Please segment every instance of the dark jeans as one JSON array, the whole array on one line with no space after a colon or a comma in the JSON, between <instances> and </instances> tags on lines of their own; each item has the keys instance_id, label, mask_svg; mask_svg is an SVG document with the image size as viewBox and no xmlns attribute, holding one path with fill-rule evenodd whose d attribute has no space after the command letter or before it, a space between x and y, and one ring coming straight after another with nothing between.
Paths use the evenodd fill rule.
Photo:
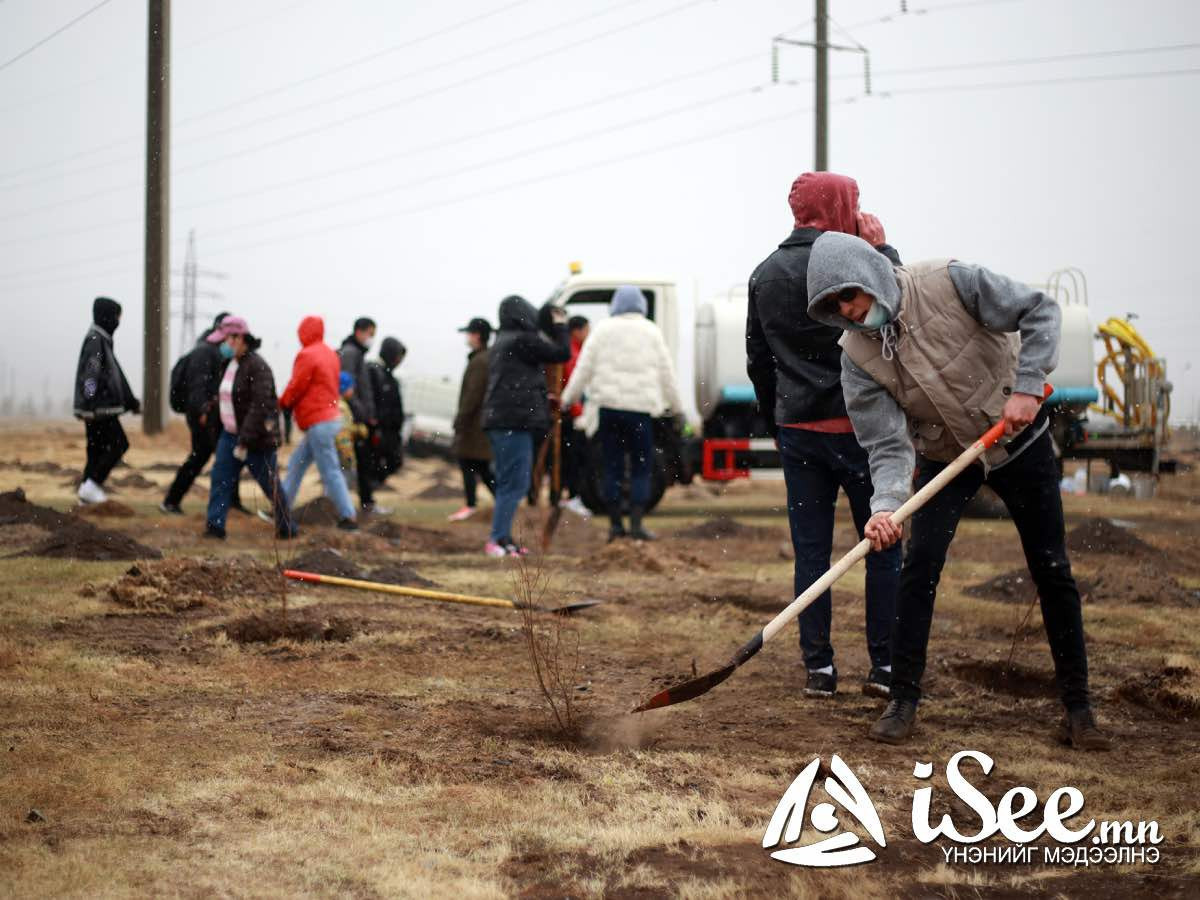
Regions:
<instances>
[{"instance_id":1,"label":"dark jeans","mask_svg":"<svg viewBox=\"0 0 1200 900\"><path fill-rule=\"evenodd\" d=\"M836 503L839 487L846 492L859 538L870 516L871 485L868 458L853 434L828 434L781 427L778 439L787 490L790 531L795 555L794 592L797 597L827 571L831 561ZM891 629L900 574L901 552L899 544L882 552L867 555L865 597L867 647L872 666L885 666L891 663ZM811 670L833 665L834 653L830 640L832 611L830 590L825 592L801 613L799 622L801 646L806 667Z\"/></svg>"},{"instance_id":2,"label":"dark jeans","mask_svg":"<svg viewBox=\"0 0 1200 900\"><path fill-rule=\"evenodd\" d=\"M248 468L267 498L272 503L277 531L281 534L295 533L291 522L285 493L279 481L275 451L248 451L244 460L237 459L233 454L236 444L236 436L222 430L218 440L211 475L210 495L207 510L207 525L224 533L229 506L233 498L233 491L243 467Z\"/></svg>"},{"instance_id":3,"label":"dark jeans","mask_svg":"<svg viewBox=\"0 0 1200 900\"><path fill-rule=\"evenodd\" d=\"M1063 516L1056 463L1049 434L1043 433L1012 461L985 477L982 467L975 464L963 472L913 516L903 568L893 639L892 697L911 700L919 699L936 590L950 543L964 508L980 487L987 483L1003 500L1018 531L1029 570L1037 589L1061 698L1070 710L1088 705L1088 671L1079 595L1066 552ZM918 490L946 466L919 456L916 483Z\"/></svg>"},{"instance_id":4,"label":"dark jeans","mask_svg":"<svg viewBox=\"0 0 1200 900\"><path fill-rule=\"evenodd\" d=\"M459 464L463 480L465 502L466 506L473 508L477 505L477 481L482 481L494 498L496 491L496 483L489 460L459 458Z\"/></svg>"},{"instance_id":5,"label":"dark jeans","mask_svg":"<svg viewBox=\"0 0 1200 900\"><path fill-rule=\"evenodd\" d=\"M111 471L120 460L130 445L118 418L113 416L85 421L86 447L86 463L83 473L83 480L91 480L98 485L102 485Z\"/></svg>"},{"instance_id":6,"label":"dark jeans","mask_svg":"<svg viewBox=\"0 0 1200 900\"><path fill-rule=\"evenodd\" d=\"M532 475L534 434L526 430L504 429L487 429L486 433L492 446L496 482L495 501L490 540L496 543L513 539L512 524L521 500L528 493Z\"/></svg>"},{"instance_id":7,"label":"dark jeans","mask_svg":"<svg viewBox=\"0 0 1200 900\"><path fill-rule=\"evenodd\" d=\"M599 414L599 426L598 435L601 441L605 464L605 498L610 515L619 515L627 456L629 460L630 484L630 504L633 509L644 509L650 497L651 481L651 468L654 450L653 443L653 424L649 414L601 407Z\"/></svg>"},{"instance_id":8,"label":"dark jeans","mask_svg":"<svg viewBox=\"0 0 1200 900\"><path fill-rule=\"evenodd\" d=\"M164 499L165 505L179 505L183 498L214 453L222 427L216 410L208 414L205 425L201 425L197 415L188 412L186 419L191 437L191 451L179 468L175 478ZM231 504L236 507L241 507L238 485L235 481Z\"/></svg>"}]
</instances>

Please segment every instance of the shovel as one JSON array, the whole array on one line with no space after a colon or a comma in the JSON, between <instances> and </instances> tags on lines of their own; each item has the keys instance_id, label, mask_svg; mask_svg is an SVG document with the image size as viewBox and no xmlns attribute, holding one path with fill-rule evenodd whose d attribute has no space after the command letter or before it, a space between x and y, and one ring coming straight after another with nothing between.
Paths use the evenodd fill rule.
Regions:
<instances>
[{"instance_id":1,"label":"shovel","mask_svg":"<svg viewBox=\"0 0 1200 900\"><path fill-rule=\"evenodd\" d=\"M871 546L869 539L864 538L815 582L778 614L759 632L739 649L725 666L661 691L632 711L641 712L682 703L703 695L730 677L735 670L757 654L765 643L776 635L814 601L869 553ZM1005 435L1005 423L1001 421L992 427L890 516L891 521L899 525L906 521L932 497L1000 440ZM1047 384L1044 397L1048 397L1053 389Z\"/></svg>"},{"instance_id":2,"label":"shovel","mask_svg":"<svg viewBox=\"0 0 1200 900\"><path fill-rule=\"evenodd\" d=\"M531 609L535 611L566 615L600 604L600 600L585 600L555 608L528 606L508 599L467 595L407 587L378 582L334 576L288 569L283 572L284 576L293 580L331 585L452 603L510 609Z\"/></svg>"}]
</instances>

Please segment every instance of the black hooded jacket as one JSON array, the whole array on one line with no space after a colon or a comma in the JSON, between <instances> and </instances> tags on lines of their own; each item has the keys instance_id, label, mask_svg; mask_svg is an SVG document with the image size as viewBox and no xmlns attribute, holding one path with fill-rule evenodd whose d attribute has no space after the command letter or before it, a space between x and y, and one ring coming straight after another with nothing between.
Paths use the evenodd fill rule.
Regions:
<instances>
[{"instance_id":1,"label":"black hooded jacket","mask_svg":"<svg viewBox=\"0 0 1200 900\"><path fill-rule=\"evenodd\" d=\"M85 420L115 417L126 411L139 412L140 407L115 356L112 335L119 323L121 305L110 298L99 297L93 303L93 322L84 339L77 368L74 395L74 415Z\"/></svg>"},{"instance_id":2,"label":"black hooded jacket","mask_svg":"<svg viewBox=\"0 0 1200 900\"><path fill-rule=\"evenodd\" d=\"M808 317L807 272L812 245L823 232L816 228L797 228L750 276L746 334L747 370L761 410L773 427L847 417L841 386L841 330L816 322ZM899 254L885 243L877 249L899 266Z\"/></svg>"},{"instance_id":3,"label":"black hooded jacket","mask_svg":"<svg viewBox=\"0 0 1200 900\"><path fill-rule=\"evenodd\" d=\"M389 337L383 340L380 351L380 362L373 361L367 364L369 383L380 428L386 430L394 431L403 427L404 415L403 400L399 383L392 372L406 354L405 346L397 339Z\"/></svg>"},{"instance_id":4,"label":"black hooded jacket","mask_svg":"<svg viewBox=\"0 0 1200 900\"><path fill-rule=\"evenodd\" d=\"M547 337L538 330L538 311L526 300L518 296L509 296L502 301L499 308L499 331L488 357L488 381L483 407L483 428L488 429L503 429L547 431L550 423L544 364L566 362L570 357L569 333L565 322L552 326Z\"/></svg>"},{"instance_id":5,"label":"black hooded jacket","mask_svg":"<svg viewBox=\"0 0 1200 900\"><path fill-rule=\"evenodd\" d=\"M186 414L193 419L214 409L221 378L228 361L220 352L220 345L210 343L206 340L220 324L220 320L227 314L221 314L214 323L212 328L206 329L187 356L184 373L186 389Z\"/></svg>"}]
</instances>

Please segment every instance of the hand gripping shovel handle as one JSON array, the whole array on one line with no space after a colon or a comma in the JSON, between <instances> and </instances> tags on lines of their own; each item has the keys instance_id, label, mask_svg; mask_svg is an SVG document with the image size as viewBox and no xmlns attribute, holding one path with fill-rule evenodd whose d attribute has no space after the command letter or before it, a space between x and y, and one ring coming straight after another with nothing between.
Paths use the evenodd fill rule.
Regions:
<instances>
[{"instance_id":1,"label":"hand gripping shovel handle","mask_svg":"<svg viewBox=\"0 0 1200 900\"><path fill-rule=\"evenodd\" d=\"M741 647L724 667L662 691L633 710L637 712L677 704L704 694L725 680L741 665L757 654L765 642L773 637L869 553L871 545L869 539L864 538L776 616L753 638ZM898 525L906 521L932 497L1000 440L1005 435L1005 422L996 424L889 516ZM1046 384L1043 400L1054 390Z\"/></svg>"}]
</instances>

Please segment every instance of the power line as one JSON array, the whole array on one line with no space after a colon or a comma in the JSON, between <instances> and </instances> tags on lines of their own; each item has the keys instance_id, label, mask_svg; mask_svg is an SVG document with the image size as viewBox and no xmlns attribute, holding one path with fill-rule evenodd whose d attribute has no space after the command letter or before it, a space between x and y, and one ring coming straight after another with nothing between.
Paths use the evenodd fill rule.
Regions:
<instances>
[{"instance_id":1,"label":"power line","mask_svg":"<svg viewBox=\"0 0 1200 900\"><path fill-rule=\"evenodd\" d=\"M0 72L39 48L109 3L112 0L101 0L101 1L54 31L15 56L0 64Z\"/></svg>"},{"instance_id":2,"label":"power line","mask_svg":"<svg viewBox=\"0 0 1200 900\"><path fill-rule=\"evenodd\" d=\"M972 91L1091 82L1147 79L1167 77L1200 75L1200 67L1193 68L1112 74L1107 74L1035 79L1019 81L919 87L876 91L876 96L884 98L897 95Z\"/></svg>"}]
</instances>

